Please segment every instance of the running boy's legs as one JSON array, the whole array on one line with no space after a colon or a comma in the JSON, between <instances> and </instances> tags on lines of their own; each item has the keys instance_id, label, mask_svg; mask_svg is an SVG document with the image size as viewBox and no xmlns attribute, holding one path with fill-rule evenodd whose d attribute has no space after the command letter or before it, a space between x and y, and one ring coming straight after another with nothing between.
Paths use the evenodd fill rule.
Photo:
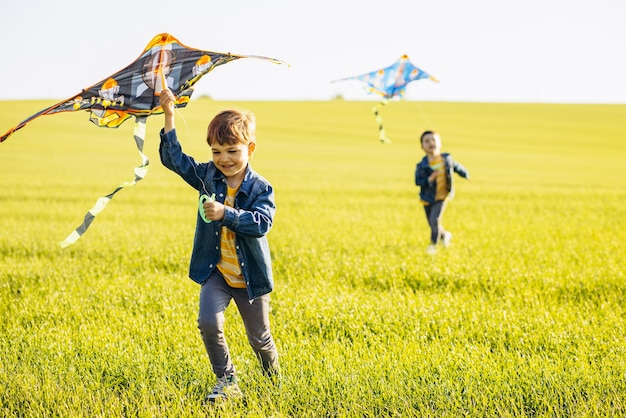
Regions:
<instances>
[{"instance_id":1,"label":"running boy's legs","mask_svg":"<svg viewBox=\"0 0 626 418\"><path fill-rule=\"evenodd\" d=\"M218 269L215 269L211 275L201 287L199 312L198 319L198 326L208 355L214 372L217 377L221 377L225 375L231 375L235 373L235 369L230 357L228 346L225 339L224 332L224 312L232 298L231 289L225 281Z\"/></svg>"},{"instance_id":2,"label":"running boy's legs","mask_svg":"<svg viewBox=\"0 0 626 418\"><path fill-rule=\"evenodd\" d=\"M442 218L446 203L444 199L443 201L437 201L431 204L424 206L426 217L431 230L431 234L430 239L432 244L437 244L445 232L442 223Z\"/></svg>"},{"instance_id":3,"label":"running boy's legs","mask_svg":"<svg viewBox=\"0 0 626 418\"><path fill-rule=\"evenodd\" d=\"M228 347L224 335L224 312L231 299L235 300L244 323L250 344L261 362L264 371L270 375L278 370L278 356L276 347L270 331L269 312L269 294L256 299L250 304L247 289L238 289L228 286L219 270L215 270L201 288L198 324L214 373L219 377L236 373L231 360Z\"/></svg>"},{"instance_id":4,"label":"running boy's legs","mask_svg":"<svg viewBox=\"0 0 626 418\"><path fill-rule=\"evenodd\" d=\"M233 289L233 295L244 323L247 334L248 340L253 349L260 361L264 372L268 375L272 375L278 371L278 355L275 343L271 334L270 329L269 310L270 312L270 298L269 293L250 302L246 289Z\"/></svg>"}]
</instances>

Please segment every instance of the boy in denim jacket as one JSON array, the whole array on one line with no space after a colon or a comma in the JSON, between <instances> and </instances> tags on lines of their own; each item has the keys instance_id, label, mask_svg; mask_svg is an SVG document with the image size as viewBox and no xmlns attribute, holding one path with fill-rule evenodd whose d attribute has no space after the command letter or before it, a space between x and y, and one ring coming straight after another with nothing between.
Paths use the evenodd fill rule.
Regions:
<instances>
[{"instance_id":1,"label":"boy in denim jacket","mask_svg":"<svg viewBox=\"0 0 626 418\"><path fill-rule=\"evenodd\" d=\"M427 153L417 165L415 172L415 184L420 187L420 198L424 207L426 216L430 229L430 243L427 249L427 254L435 254L437 250L436 244L440 243L445 247L449 246L452 237L451 233L443 228L442 218L446 203L454 197L453 177L451 173L455 172L460 176L469 180L469 172L459 163L453 160L450 154L441 152L441 140L438 133L431 131L425 131L420 138L422 149Z\"/></svg>"},{"instance_id":2,"label":"boy in denim jacket","mask_svg":"<svg viewBox=\"0 0 626 418\"><path fill-rule=\"evenodd\" d=\"M217 381L212 393L207 396L208 402L242 396L236 380L236 373L224 335L224 313L231 300L235 301L244 323L249 342L260 361L266 375L273 376L278 372L278 352L269 328L270 294L274 287L269 246L266 235L271 229L275 212L274 192L270 183L251 168L248 162L256 147L254 114L235 110L226 110L215 116L208 126L207 141L212 151L212 162L198 163L191 157L183 153L176 135L174 120L174 95L167 89L159 96L165 119L159 150L162 163L180 176L202 196L206 194L199 209L189 271L190 278L201 285L198 326Z\"/></svg>"}]
</instances>

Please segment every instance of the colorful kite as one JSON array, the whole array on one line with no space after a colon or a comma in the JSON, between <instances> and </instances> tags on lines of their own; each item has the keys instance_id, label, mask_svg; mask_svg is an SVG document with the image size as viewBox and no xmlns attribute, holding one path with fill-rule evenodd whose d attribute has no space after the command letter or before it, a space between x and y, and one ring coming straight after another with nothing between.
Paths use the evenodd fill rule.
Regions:
<instances>
[{"instance_id":1,"label":"colorful kite","mask_svg":"<svg viewBox=\"0 0 626 418\"><path fill-rule=\"evenodd\" d=\"M253 55L238 55L193 49L182 44L170 34L164 33L154 37L146 47L138 59L122 70L68 99L53 105L29 117L0 137L0 142L4 141L12 134L39 116L71 111L86 110L91 112L90 121L101 127L117 128L131 116L135 117L134 138L142 160L141 166L136 167L134 180L120 185L111 193L98 199L93 208L88 211L82 224L71 233L60 245L64 248L76 242L116 193L125 187L133 186L147 174L149 159L142 153L146 129L146 117L163 112L159 104L159 96L162 90L169 88L177 98L175 107L186 107L193 92L193 86L200 78L218 66L242 58L257 58L281 64L285 62L271 58Z\"/></svg>"},{"instance_id":2,"label":"colorful kite","mask_svg":"<svg viewBox=\"0 0 626 418\"><path fill-rule=\"evenodd\" d=\"M402 98L406 90L407 83L426 78L438 83L439 80L412 64L407 55L403 55L400 59L390 66L361 75L335 80L333 82L349 80L355 79L366 83L368 92L380 95L382 98L380 105L385 106L391 98ZM389 143L390 141L386 136L382 124L382 118L379 113L377 105L373 109L379 128L379 140L384 143Z\"/></svg>"}]
</instances>

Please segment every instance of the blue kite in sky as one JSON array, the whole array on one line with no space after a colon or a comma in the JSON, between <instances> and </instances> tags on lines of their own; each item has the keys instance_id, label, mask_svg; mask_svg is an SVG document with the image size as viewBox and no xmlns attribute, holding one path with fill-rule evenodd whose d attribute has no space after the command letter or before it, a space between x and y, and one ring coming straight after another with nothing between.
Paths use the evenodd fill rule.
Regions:
<instances>
[{"instance_id":1,"label":"blue kite in sky","mask_svg":"<svg viewBox=\"0 0 626 418\"><path fill-rule=\"evenodd\" d=\"M135 117L134 139L142 159L141 166L136 167L134 180L121 184L111 193L98 199L93 208L88 211L82 224L71 233L60 245L65 248L78 240L91 224L97 214L101 212L116 193L125 187L133 186L147 174L149 160L143 153L147 117L154 114L164 113L158 99L164 89L170 89L176 97L175 108L186 107L193 92L193 86L200 78L211 71L216 67L241 58L256 58L280 64L286 63L276 59L253 55L237 55L196 49L185 46L169 33L162 33L154 37L144 49L140 56L128 66L98 83L65 100L55 104L27 118L1 136L0 143L33 120L43 115L50 115L61 112L85 110L90 112L90 121L100 127L117 128L130 117Z\"/></svg>"},{"instance_id":2,"label":"blue kite in sky","mask_svg":"<svg viewBox=\"0 0 626 418\"><path fill-rule=\"evenodd\" d=\"M403 55L393 64L387 67L360 75L345 78L333 81L359 80L366 83L368 92L380 95L382 98L380 105L386 105L388 100L396 98L401 99L406 91L406 87L410 82L422 79L429 79L435 82L440 82L436 78L414 65L409 59L408 55ZM384 143L391 142L386 138L382 124L382 119L378 111L378 106L374 106L373 110L379 125L379 139Z\"/></svg>"}]
</instances>

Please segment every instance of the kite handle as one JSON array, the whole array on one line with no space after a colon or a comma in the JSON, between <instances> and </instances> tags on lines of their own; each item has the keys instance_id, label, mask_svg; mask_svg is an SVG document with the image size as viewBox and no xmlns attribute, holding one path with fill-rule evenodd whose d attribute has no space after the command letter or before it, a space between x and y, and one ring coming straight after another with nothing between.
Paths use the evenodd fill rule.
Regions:
<instances>
[{"instance_id":1,"label":"kite handle","mask_svg":"<svg viewBox=\"0 0 626 418\"><path fill-rule=\"evenodd\" d=\"M215 194L213 193L210 197L206 194L202 194L199 199L199 203L198 208L199 214L205 223L210 223L211 221L212 220L206 218L203 205L206 202L210 202L215 201Z\"/></svg>"}]
</instances>

